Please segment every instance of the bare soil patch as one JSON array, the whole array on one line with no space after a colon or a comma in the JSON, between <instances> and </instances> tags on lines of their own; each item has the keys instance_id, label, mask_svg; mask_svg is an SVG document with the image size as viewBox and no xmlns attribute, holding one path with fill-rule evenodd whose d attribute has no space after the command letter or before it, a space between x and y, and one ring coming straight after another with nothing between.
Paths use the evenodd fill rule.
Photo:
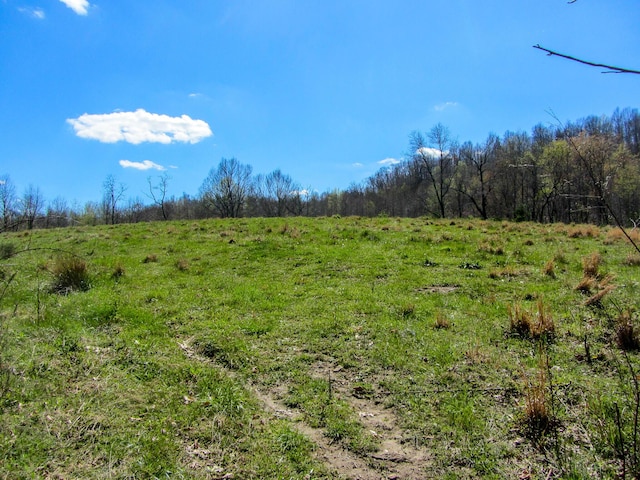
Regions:
<instances>
[{"instance_id":1,"label":"bare soil patch","mask_svg":"<svg viewBox=\"0 0 640 480\"><path fill-rule=\"evenodd\" d=\"M405 435L394 412L383 404L384 393L379 391L365 393L359 386L355 373L343 368L332 360L316 361L311 367L311 375L323 379L330 378L334 394L350 404L358 414L360 422L374 436L380 440L380 450L364 455L358 455L326 436L323 429L312 427L305 422L303 412L285 405L283 399L286 393L280 385L266 390L250 384L246 387L263 406L265 410L277 418L291 420L292 426L312 441L316 446L316 457L336 474L336 478L355 480L416 480L425 478L425 470L430 463L429 455L424 449L416 448ZM178 344L187 357L193 359L212 364L234 378L236 373L204 356L198 354L188 340ZM187 456L193 460L193 465L206 463L202 457L207 457L207 451L191 445L185 447ZM205 465L211 469L217 466Z\"/></svg>"},{"instance_id":2,"label":"bare soil patch","mask_svg":"<svg viewBox=\"0 0 640 480\"><path fill-rule=\"evenodd\" d=\"M445 294L450 293L456 291L460 288L458 285L431 285L429 286L425 286L417 289L416 291L420 293L430 293Z\"/></svg>"}]
</instances>

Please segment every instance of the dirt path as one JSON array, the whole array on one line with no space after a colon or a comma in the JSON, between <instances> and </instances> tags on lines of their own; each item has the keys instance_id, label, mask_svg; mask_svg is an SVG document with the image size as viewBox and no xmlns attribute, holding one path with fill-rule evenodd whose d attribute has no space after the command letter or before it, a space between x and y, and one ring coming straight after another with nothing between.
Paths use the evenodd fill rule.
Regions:
<instances>
[{"instance_id":1,"label":"dirt path","mask_svg":"<svg viewBox=\"0 0 640 480\"><path fill-rule=\"evenodd\" d=\"M354 386L354 379L349 377L349 373L329 359L313 364L310 374L319 378L330 379L335 395L348 402L358 414L360 422L373 435L379 439L380 447L378 451L362 456L350 451L339 443L333 442L326 436L323 429L312 427L304 422L303 412L285 406L282 393L275 389L268 391L251 384L247 388L262 404L265 410L278 418L290 419L293 427L317 445L316 458L323 463L340 478L352 480L416 480L425 478L425 469L430 463L429 454L423 449L416 448L405 438L393 411L384 407L379 395L363 396L358 388ZM187 356L201 361L214 364L230 376L234 377L235 373L197 353L187 341L179 344Z\"/></svg>"}]
</instances>

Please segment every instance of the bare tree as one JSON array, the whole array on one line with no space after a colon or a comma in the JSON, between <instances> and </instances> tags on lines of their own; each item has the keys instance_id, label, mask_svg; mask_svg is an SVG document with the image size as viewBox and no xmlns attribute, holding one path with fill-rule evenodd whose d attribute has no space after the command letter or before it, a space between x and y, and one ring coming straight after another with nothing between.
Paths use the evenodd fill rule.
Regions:
<instances>
[{"instance_id":1,"label":"bare tree","mask_svg":"<svg viewBox=\"0 0 640 480\"><path fill-rule=\"evenodd\" d=\"M102 210L105 224L116 224L118 209L118 204L122 199L127 188L123 183L117 184L114 175L108 175L103 184L103 193Z\"/></svg>"},{"instance_id":2,"label":"bare tree","mask_svg":"<svg viewBox=\"0 0 640 480\"><path fill-rule=\"evenodd\" d=\"M233 218L241 216L244 205L248 195L253 187L252 170L252 166L242 164L234 158L229 159L223 158L216 169L212 168L203 183L200 189L200 196L204 204L209 208L214 210L223 218Z\"/></svg>"},{"instance_id":3,"label":"bare tree","mask_svg":"<svg viewBox=\"0 0 640 480\"><path fill-rule=\"evenodd\" d=\"M29 230L33 229L36 219L42 212L44 205L44 198L39 188L32 185L29 185L26 190L21 199L21 215Z\"/></svg>"},{"instance_id":4,"label":"bare tree","mask_svg":"<svg viewBox=\"0 0 640 480\"><path fill-rule=\"evenodd\" d=\"M268 216L273 216L282 217L288 214L298 215L302 212L301 188L298 184L294 182L290 176L282 173L280 169L277 169L260 179L260 192L262 208Z\"/></svg>"},{"instance_id":5,"label":"bare tree","mask_svg":"<svg viewBox=\"0 0 640 480\"><path fill-rule=\"evenodd\" d=\"M153 185L151 176L147 178L149 189L149 197L153 200L154 204L160 208L163 220L168 220L168 215L166 199L168 184L171 178L166 172L163 175L158 177L159 179L157 184Z\"/></svg>"},{"instance_id":6,"label":"bare tree","mask_svg":"<svg viewBox=\"0 0 640 480\"><path fill-rule=\"evenodd\" d=\"M0 214L2 218L2 227L1 231L6 231L14 227L14 222L16 203L15 187L7 174L0 177Z\"/></svg>"},{"instance_id":7,"label":"bare tree","mask_svg":"<svg viewBox=\"0 0 640 480\"><path fill-rule=\"evenodd\" d=\"M461 163L467 171L466 181L460 182L457 189L460 193L470 200L474 207L483 219L488 219L488 214L489 196L493 187L492 178L496 160L496 150L499 143L498 137L491 133L483 145L476 144L475 146L468 142L462 145L460 151Z\"/></svg>"},{"instance_id":8,"label":"bare tree","mask_svg":"<svg viewBox=\"0 0 640 480\"><path fill-rule=\"evenodd\" d=\"M420 167L422 179L426 180L431 184L436 198L439 217L444 218L446 214L446 197L449 192L454 176L456 164L454 157L455 145L446 127L439 123L428 132L428 143L420 132L415 132L411 134L410 146L414 160Z\"/></svg>"},{"instance_id":9,"label":"bare tree","mask_svg":"<svg viewBox=\"0 0 640 480\"><path fill-rule=\"evenodd\" d=\"M46 215L47 227L63 227L68 225L69 215L69 208L66 201L63 197L59 196L50 201Z\"/></svg>"}]
</instances>

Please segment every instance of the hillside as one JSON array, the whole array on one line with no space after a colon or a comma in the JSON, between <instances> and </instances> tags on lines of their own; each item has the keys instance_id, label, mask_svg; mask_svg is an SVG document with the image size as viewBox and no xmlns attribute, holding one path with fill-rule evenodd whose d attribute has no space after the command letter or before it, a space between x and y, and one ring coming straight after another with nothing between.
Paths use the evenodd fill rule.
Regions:
<instances>
[{"instance_id":1,"label":"hillside","mask_svg":"<svg viewBox=\"0 0 640 480\"><path fill-rule=\"evenodd\" d=\"M484 478L610 478L639 472L638 431L638 287L640 261L617 229L580 225L517 223L475 220L433 221L425 218L265 218L146 223L30 231L0 234L0 478L351 478L355 479Z\"/></svg>"}]
</instances>

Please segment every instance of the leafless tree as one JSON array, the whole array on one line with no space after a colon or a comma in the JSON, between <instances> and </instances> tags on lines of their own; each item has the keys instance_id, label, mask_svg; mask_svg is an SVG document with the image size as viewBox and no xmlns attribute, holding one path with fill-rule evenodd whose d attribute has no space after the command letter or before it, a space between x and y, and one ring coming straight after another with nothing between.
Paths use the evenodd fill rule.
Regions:
<instances>
[{"instance_id":1,"label":"leafless tree","mask_svg":"<svg viewBox=\"0 0 640 480\"><path fill-rule=\"evenodd\" d=\"M252 166L242 164L234 158L228 159L222 158L217 168L212 168L203 183L200 189L200 197L204 204L209 208L214 210L223 218L233 218L241 216L244 205L248 195L253 187L252 170Z\"/></svg>"},{"instance_id":2,"label":"leafless tree","mask_svg":"<svg viewBox=\"0 0 640 480\"><path fill-rule=\"evenodd\" d=\"M289 175L283 174L279 168L263 177L259 177L259 185L262 208L268 216L273 216L282 217L288 214L296 215L300 215L302 210L301 188Z\"/></svg>"},{"instance_id":3,"label":"leafless tree","mask_svg":"<svg viewBox=\"0 0 640 480\"><path fill-rule=\"evenodd\" d=\"M147 179L149 187L149 198L160 208L163 220L168 220L168 212L166 198L169 180L172 178L165 172L163 175L158 177L158 182L155 186L152 182L152 178L148 177Z\"/></svg>"},{"instance_id":4,"label":"leafless tree","mask_svg":"<svg viewBox=\"0 0 640 480\"><path fill-rule=\"evenodd\" d=\"M6 231L14 227L14 220L16 204L16 198L15 187L8 175L4 175L0 177L0 214L2 218L2 227L1 231Z\"/></svg>"},{"instance_id":5,"label":"leafless tree","mask_svg":"<svg viewBox=\"0 0 640 480\"><path fill-rule=\"evenodd\" d=\"M42 212L44 205L44 198L39 188L32 185L29 185L26 190L21 199L21 215L29 230L33 229L36 219Z\"/></svg>"},{"instance_id":6,"label":"leafless tree","mask_svg":"<svg viewBox=\"0 0 640 480\"><path fill-rule=\"evenodd\" d=\"M427 136L428 142L420 132L412 132L410 139L410 147L413 158L420 169L422 179L430 183L436 198L439 217L444 218L446 214L446 199L453 181L456 164L454 157L455 151L455 144L451 138L449 130L439 122L429 132Z\"/></svg>"},{"instance_id":7,"label":"leafless tree","mask_svg":"<svg viewBox=\"0 0 640 480\"><path fill-rule=\"evenodd\" d=\"M483 219L488 219L489 196L493 187L492 179L494 166L496 161L496 151L499 141L496 135L491 134L487 139L483 145L476 144L475 146L469 142L464 144L460 150L461 163L467 171L466 181L458 183L458 191L470 200L473 206Z\"/></svg>"},{"instance_id":8,"label":"leafless tree","mask_svg":"<svg viewBox=\"0 0 640 480\"><path fill-rule=\"evenodd\" d=\"M116 224L118 209L118 204L122 199L127 188L123 183L117 184L116 179L113 175L108 175L103 184L103 193L102 210L105 224Z\"/></svg>"}]
</instances>

